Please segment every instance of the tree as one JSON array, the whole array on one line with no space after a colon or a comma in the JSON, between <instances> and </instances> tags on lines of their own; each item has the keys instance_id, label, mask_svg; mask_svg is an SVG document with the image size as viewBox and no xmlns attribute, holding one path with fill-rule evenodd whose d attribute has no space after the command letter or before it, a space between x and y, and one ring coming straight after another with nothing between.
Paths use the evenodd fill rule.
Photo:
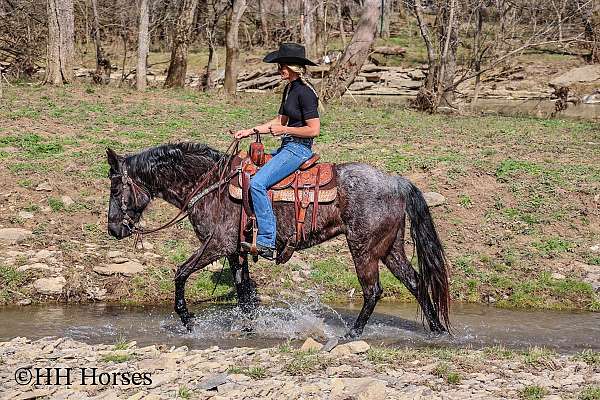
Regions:
<instances>
[{"instance_id":1,"label":"tree","mask_svg":"<svg viewBox=\"0 0 600 400\"><path fill-rule=\"evenodd\" d=\"M96 52L96 69L92 76L93 82L100 84L108 84L110 80L111 65L109 59L105 55L102 47L100 35L100 27L98 9L97 0L92 0L93 21L94 25L92 34L94 41Z\"/></svg>"},{"instance_id":2,"label":"tree","mask_svg":"<svg viewBox=\"0 0 600 400\"><path fill-rule=\"evenodd\" d=\"M376 35L381 9L381 0L365 0L360 19L351 41L346 48L341 58L330 72L329 76L324 80L322 92L322 99L326 102L342 96L348 87L354 80L367 58Z\"/></svg>"},{"instance_id":3,"label":"tree","mask_svg":"<svg viewBox=\"0 0 600 400\"><path fill-rule=\"evenodd\" d=\"M233 2L230 10L229 19L227 27L226 40L226 63L225 70L224 87L227 94L233 95L236 93L238 72L239 46L238 34L240 21L246 8L246 0L232 0Z\"/></svg>"},{"instance_id":4,"label":"tree","mask_svg":"<svg viewBox=\"0 0 600 400\"><path fill-rule=\"evenodd\" d=\"M148 0L139 0L139 7L138 40L138 54L136 74L136 89L143 92L146 88L147 82L147 57L149 50L149 40L148 36L149 18L149 9Z\"/></svg>"},{"instance_id":5,"label":"tree","mask_svg":"<svg viewBox=\"0 0 600 400\"><path fill-rule=\"evenodd\" d=\"M192 31L192 27L194 19L194 14L198 4L198 0L182 0L173 33L173 40L170 64L168 70L167 77L165 81L165 87L183 87L185 82L185 77L187 69L187 64L188 48Z\"/></svg>"},{"instance_id":6,"label":"tree","mask_svg":"<svg viewBox=\"0 0 600 400\"><path fill-rule=\"evenodd\" d=\"M261 33L261 40L263 45L268 45L270 39L269 36L269 28L267 20L266 0L258 0L258 9L260 25Z\"/></svg>"},{"instance_id":7,"label":"tree","mask_svg":"<svg viewBox=\"0 0 600 400\"><path fill-rule=\"evenodd\" d=\"M302 0L303 6L302 17L301 25L302 23L302 32L303 42L306 50L306 54L307 58L312 60L316 57L317 53L316 45L315 18L316 8L313 0Z\"/></svg>"},{"instance_id":8,"label":"tree","mask_svg":"<svg viewBox=\"0 0 600 400\"><path fill-rule=\"evenodd\" d=\"M74 38L74 15L73 0L47 0L48 26L49 30L48 35L48 46L46 76L45 81L47 83L58 85L71 82L73 78Z\"/></svg>"}]
</instances>

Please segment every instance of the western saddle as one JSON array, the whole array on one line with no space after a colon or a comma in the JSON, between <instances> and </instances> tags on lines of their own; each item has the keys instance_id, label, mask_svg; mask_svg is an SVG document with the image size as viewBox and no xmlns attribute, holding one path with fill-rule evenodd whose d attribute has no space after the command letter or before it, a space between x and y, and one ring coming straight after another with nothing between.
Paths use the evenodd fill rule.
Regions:
<instances>
[{"instance_id":1,"label":"western saddle","mask_svg":"<svg viewBox=\"0 0 600 400\"><path fill-rule=\"evenodd\" d=\"M337 186L335 176L335 171L332 163L318 163L320 156L315 153L312 157L303 163L297 170L274 185L268 191L268 195L271 202L293 202L295 209L295 239L288 238L285 248L280 254L278 250L276 260L277 264L285 263L292 255L297 244L306 237L304 226L307 209L312 204L310 230L316 229L318 205L322 203L329 203L335 200L337 196ZM257 257L256 238L258 230L255 216L252 208L249 188L251 177L273 157L264 153L264 146L260 140L260 134L256 133L256 142L250 144L249 152L242 150L234 158L231 165L232 170L239 170L238 179L232 179L229 185L229 193L233 198L241 200L240 242L246 241L247 235L251 234L251 245L250 253L256 262Z\"/></svg>"}]
</instances>

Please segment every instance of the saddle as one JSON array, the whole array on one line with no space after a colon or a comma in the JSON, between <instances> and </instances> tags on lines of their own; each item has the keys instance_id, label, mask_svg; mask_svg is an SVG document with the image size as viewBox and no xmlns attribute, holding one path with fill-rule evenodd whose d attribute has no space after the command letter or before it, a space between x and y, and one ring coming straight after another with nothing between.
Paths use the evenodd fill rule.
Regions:
<instances>
[{"instance_id":1,"label":"saddle","mask_svg":"<svg viewBox=\"0 0 600 400\"><path fill-rule=\"evenodd\" d=\"M304 226L308 207L312 204L310 231L316 228L318 209L319 204L329 203L335 200L337 196L337 186L333 164L329 163L319 163L319 155L315 154L306 161L294 172L272 186L268 191L268 196L272 203L279 202L287 202L294 203L295 213L295 237L293 241L288 239L285 250L277 256L277 264L285 263L292 255L296 245L306 237ZM252 232L252 246L249 253L256 257L256 241L257 229L256 220L250 202L250 194L249 190L251 177L273 157L264 153L264 146L260 141L260 136L257 132L256 142L251 143L249 152L242 150L234 158L231 165L232 171L239 171L238 179L231 179L229 186L229 193L231 197L242 201L242 209L240 221L240 241L245 241L248 232Z\"/></svg>"}]
</instances>

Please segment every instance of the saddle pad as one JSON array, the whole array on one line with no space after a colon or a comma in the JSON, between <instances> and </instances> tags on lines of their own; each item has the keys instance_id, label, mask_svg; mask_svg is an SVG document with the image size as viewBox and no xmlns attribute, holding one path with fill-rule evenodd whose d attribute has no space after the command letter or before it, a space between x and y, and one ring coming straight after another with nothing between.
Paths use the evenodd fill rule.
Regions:
<instances>
[{"instance_id":1,"label":"saddle pad","mask_svg":"<svg viewBox=\"0 0 600 400\"><path fill-rule=\"evenodd\" d=\"M293 188L289 188L291 189L277 190L272 191L273 202L283 201L284 202L295 202L295 193ZM337 196L337 188L335 186L329 189L319 189L318 203L328 203L334 201ZM229 183L229 193L232 198L242 200L242 189L234 183ZM314 190L309 191L309 201L310 203L314 202Z\"/></svg>"}]
</instances>

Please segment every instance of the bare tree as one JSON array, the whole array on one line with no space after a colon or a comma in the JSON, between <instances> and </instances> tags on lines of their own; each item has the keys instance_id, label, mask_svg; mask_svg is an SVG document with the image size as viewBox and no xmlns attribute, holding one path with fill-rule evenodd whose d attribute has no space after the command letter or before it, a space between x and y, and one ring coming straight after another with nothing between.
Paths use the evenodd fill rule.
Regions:
<instances>
[{"instance_id":1,"label":"bare tree","mask_svg":"<svg viewBox=\"0 0 600 400\"><path fill-rule=\"evenodd\" d=\"M316 9L314 0L302 0L303 7L302 12L301 19L302 31L302 37L303 41L306 51L307 58L311 59L315 58L317 52L316 47L316 35L315 28L316 30L315 18L314 18Z\"/></svg>"},{"instance_id":2,"label":"bare tree","mask_svg":"<svg viewBox=\"0 0 600 400\"><path fill-rule=\"evenodd\" d=\"M139 0L139 12L138 35L138 55L136 73L136 89L143 92L146 88L147 82L147 58L149 50L149 38L148 34L149 24L149 7L148 0Z\"/></svg>"},{"instance_id":3,"label":"bare tree","mask_svg":"<svg viewBox=\"0 0 600 400\"><path fill-rule=\"evenodd\" d=\"M111 63L104 53L102 46L100 34L100 27L97 0L91 0L93 16L93 36L96 52L96 69L92 76L93 82L100 84L108 84L110 80Z\"/></svg>"},{"instance_id":4,"label":"bare tree","mask_svg":"<svg viewBox=\"0 0 600 400\"><path fill-rule=\"evenodd\" d=\"M258 0L258 9L260 25L261 33L261 40L263 45L268 45L270 39L268 22L267 21L266 0Z\"/></svg>"},{"instance_id":5,"label":"bare tree","mask_svg":"<svg viewBox=\"0 0 600 400\"><path fill-rule=\"evenodd\" d=\"M592 0L575 0L575 4L579 15L583 24L587 46L590 50L589 61L592 63L596 63L600 62L600 33L598 32L598 28L594 22L593 17L595 2Z\"/></svg>"},{"instance_id":6,"label":"bare tree","mask_svg":"<svg viewBox=\"0 0 600 400\"><path fill-rule=\"evenodd\" d=\"M381 0L365 0L361 16L351 41L346 48L341 58L330 72L328 77L323 80L322 99L326 102L342 96L353 81L367 58L376 35L378 23L381 11Z\"/></svg>"},{"instance_id":7,"label":"bare tree","mask_svg":"<svg viewBox=\"0 0 600 400\"><path fill-rule=\"evenodd\" d=\"M175 25L173 35L173 40L170 63L165 83L165 87L184 87L187 66L188 48L192 31L192 27L194 19L194 14L198 4L198 0L182 0L177 19Z\"/></svg>"},{"instance_id":8,"label":"bare tree","mask_svg":"<svg viewBox=\"0 0 600 400\"><path fill-rule=\"evenodd\" d=\"M238 36L240 20L246 8L246 0L232 0L233 2L230 12L226 36L226 63L225 70L224 87L227 94L234 95L237 87L239 49L239 43Z\"/></svg>"},{"instance_id":9,"label":"bare tree","mask_svg":"<svg viewBox=\"0 0 600 400\"><path fill-rule=\"evenodd\" d=\"M47 0L48 25L49 29L47 63L45 83L60 85L71 82L73 78L74 38L74 15L73 0Z\"/></svg>"}]
</instances>

